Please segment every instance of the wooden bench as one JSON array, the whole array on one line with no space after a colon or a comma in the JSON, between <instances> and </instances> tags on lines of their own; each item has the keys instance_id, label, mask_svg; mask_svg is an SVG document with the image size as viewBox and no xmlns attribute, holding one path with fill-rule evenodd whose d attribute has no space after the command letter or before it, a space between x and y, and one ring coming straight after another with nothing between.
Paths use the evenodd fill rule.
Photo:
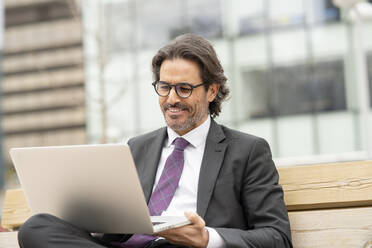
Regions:
<instances>
[{"instance_id":1,"label":"wooden bench","mask_svg":"<svg viewBox=\"0 0 372 248\"><path fill-rule=\"evenodd\" d=\"M372 248L372 161L353 162L279 168L280 180L285 193L285 200L290 219L293 243L295 248L355 248ZM30 215L22 190L7 190L3 211L2 226L11 230L16 230ZM16 235L16 231L4 233L0 233L0 247L18 248Z\"/></svg>"}]
</instances>

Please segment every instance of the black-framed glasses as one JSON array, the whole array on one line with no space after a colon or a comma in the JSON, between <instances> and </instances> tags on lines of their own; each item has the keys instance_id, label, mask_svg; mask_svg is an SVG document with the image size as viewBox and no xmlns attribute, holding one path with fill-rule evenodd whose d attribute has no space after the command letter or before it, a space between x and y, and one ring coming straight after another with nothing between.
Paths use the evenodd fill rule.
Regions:
<instances>
[{"instance_id":1,"label":"black-framed glasses","mask_svg":"<svg viewBox=\"0 0 372 248\"><path fill-rule=\"evenodd\" d=\"M204 84L205 83L201 83L196 85L191 85L193 84L183 82L175 84L171 84L166 82L160 81L156 81L151 84L153 85L155 90L158 95L163 97L168 96L170 92L172 87L174 87L177 95L182 98L187 98L191 96L193 89L198 87Z\"/></svg>"}]
</instances>

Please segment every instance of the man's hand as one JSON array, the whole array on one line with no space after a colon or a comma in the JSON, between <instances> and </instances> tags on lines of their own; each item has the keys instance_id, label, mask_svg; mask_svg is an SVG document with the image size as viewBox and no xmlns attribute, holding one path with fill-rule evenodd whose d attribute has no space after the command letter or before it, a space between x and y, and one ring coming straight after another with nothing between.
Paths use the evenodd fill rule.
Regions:
<instances>
[{"instance_id":1,"label":"man's hand","mask_svg":"<svg viewBox=\"0 0 372 248\"><path fill-rule=\"evenodd\" d=\"M185 212L185 216L190 220L191 224L177 228L172 229L157 233L155 235L166 238L170 243L176 244L183 245L191 247L203 248L207 247L209 240L209 233L205 227L205 223L203 219L197 214L193 212Z\"/></svg>"}]
</instances>

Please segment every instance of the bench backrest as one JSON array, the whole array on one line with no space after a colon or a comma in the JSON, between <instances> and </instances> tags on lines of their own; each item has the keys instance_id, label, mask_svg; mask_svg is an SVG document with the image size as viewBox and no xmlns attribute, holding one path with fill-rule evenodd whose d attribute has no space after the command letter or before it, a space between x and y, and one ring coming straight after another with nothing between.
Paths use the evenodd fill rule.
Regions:
<instances>
[{"instance_id":1,"label":"bench backrest","mask_svg":"<svg viewBox=\"0 0 372 248\"><path fill-rule=\"evenodd\" d=\"M278 168L280 179L280 183L283 187L286 203L290 218L293 243L295 248L322 247L342 247L353 248L372 247L372 161L356 161L358 162L339 163L315 165L297 166L282 168ZM16 229L31 215L22 190L7 190L4 205L2 219L2 226L12 230Z\"/></svg>"},{"instance_id":2,"label":"bench backrest","mask_svg":"<svg viewBox=\"0 0 372 248\"><path fill-rule=\"evenodd\" d=\"M328 164L282 168L278 169L280 176L280 182L284 190L285 200L289 213L293 243L295 248L322 247L338 247L353 248L372 247L372 161L360 161L356 162Z\"/></svg>"}]
</instances>

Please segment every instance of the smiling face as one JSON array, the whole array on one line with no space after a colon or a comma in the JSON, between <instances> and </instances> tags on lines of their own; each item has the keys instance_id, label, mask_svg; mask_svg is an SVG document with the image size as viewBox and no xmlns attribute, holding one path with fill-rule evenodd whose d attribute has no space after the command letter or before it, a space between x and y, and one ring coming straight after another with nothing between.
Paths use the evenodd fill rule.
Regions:
<instances>
[{"instance_id":1,"label":"smiling face","mask_svg":"<svg viewBox=\"0 0 372 248\"><path fill-rule=\"evenodd\" d=\"M204 86L194 88L190 97L186 98L180 98L175 91L173 86L168 96L163 97L159 95L159 103L167 125L180 135L182 136L191 130L197 127L205 121L208 115L208 111L209 103L213 101L218 91L218 84L211 84L206 92ZM160 80L172 84L183 82L186 82L195 85L202 83L202 80L200 76L200 70L198 64L190 60L177 58L175 59L170 59L164 60L160 68Z\"/></svg>"}]
</instances>

